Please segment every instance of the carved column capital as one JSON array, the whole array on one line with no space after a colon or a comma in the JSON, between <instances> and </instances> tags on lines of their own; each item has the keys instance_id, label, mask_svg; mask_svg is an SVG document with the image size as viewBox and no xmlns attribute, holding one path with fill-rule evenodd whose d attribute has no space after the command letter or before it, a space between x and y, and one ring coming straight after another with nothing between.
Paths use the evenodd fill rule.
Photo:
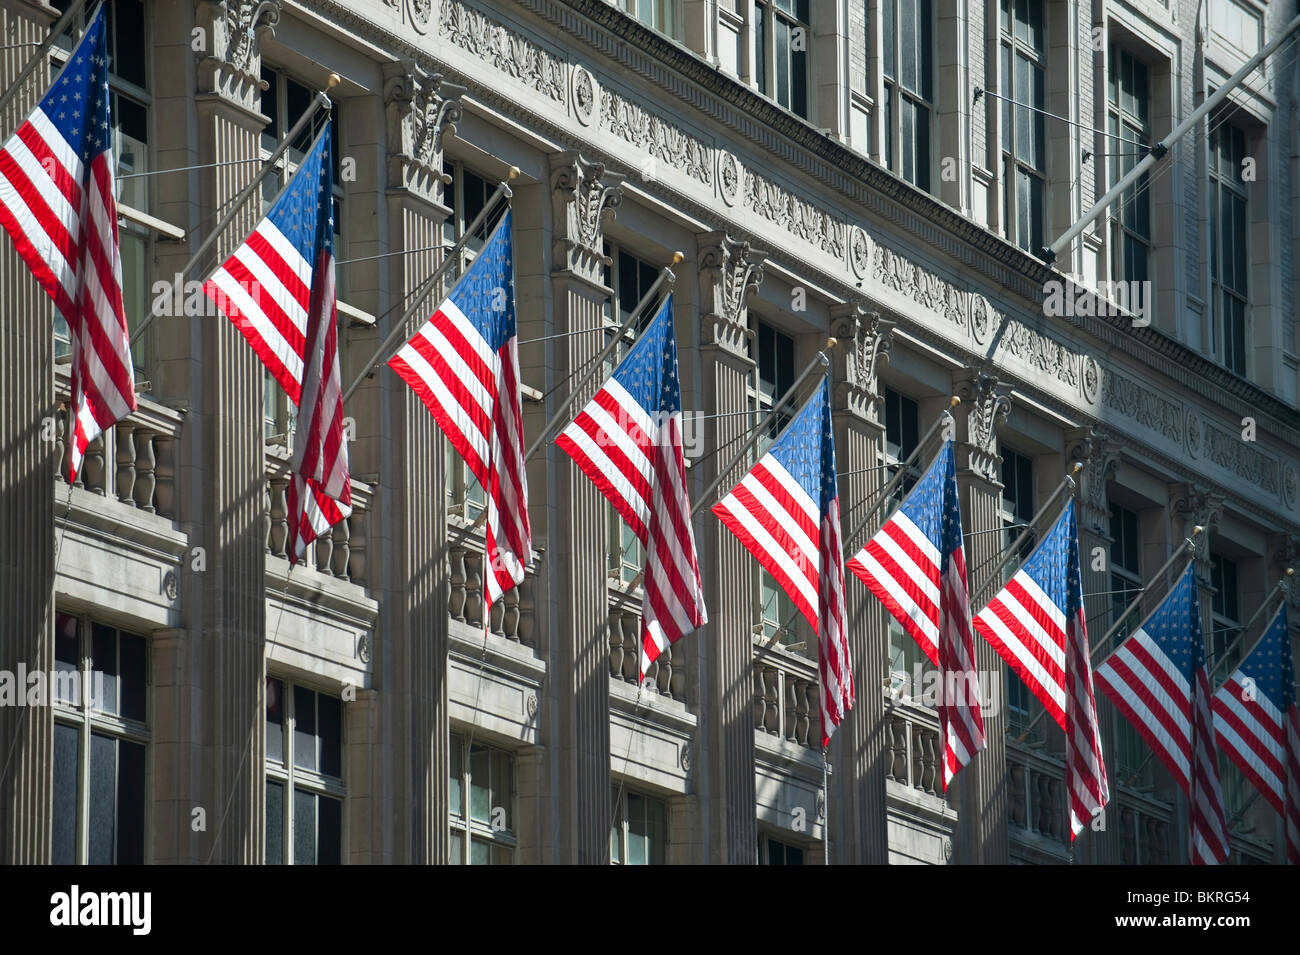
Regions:
<instances>
[{"instance_id":1,"label":"carved column capital","mask_svg":"<svg viewBox=\"0 0 1300 955\"><path fill-rule=\"evenodd\" d=\"M604 218L613 215L622 198L621 184L625 176L607 171L603 163L589 161L573 150L550 155L552 200L554 215L553 256L556 270L569 270L594 282L601 282L603 268L606 262L603 250Z\"/></svg>"},{"instance_id":2,"label":"carved column capital","mask_svg":"<svg viewBox=\"0 0 1300 955\"><path fill-rule=\"evenodd\" d=\"M443 205L443 188L451 179L444 173L443 140L455 136L456 124L462 117L460 99L466 88L446 80L442 74L428 74L408 57L385 64L383 93L387 125L387 150L389 158L389 181L396 188L409 190L432 202Z\"/></svg>"},{"instance_id":3,"label":"carved column capital","mask_svg":"<svg viewBox=\"0 0 1300 955\"><path fill-rule=\"evenodd\" d=\"M1194 538L1197 574L1202 586L1209 586L1210 576L1210 559L1209 540L1221 517L1225 499L1224 495L1210 491L1199 485L1192 482L1175 485L1171 497L1174 511L1183 520L1182 537L1190 536L1192 528L1199 525L1206 531Z\"/></svg>"},{"instance_id":4,"label":"carved column capital","mask_svg":"<svg viewBox=\"0 0 1300 955\"><path fill-rule=\"evenodd\" d=\"M258 95L266 86L261 77L260 46L265 38L272 37L280 18L281 0L204 0L198 4L196 23L204 32L207 45L206 51L198 57L198 87L200 93L219 93L250 109L255 109Z\"/></svg>"},{"instance_id":5,"label":"carved column capital","mask_svg":"<svg viewBox=\"0 0 1300 955\"><path fill-rule=\"evenodd\" d=\"M1079 497L1079 524L1104 536L1109 533L1109 505L1106 493L1107 482L1113 477L1119 462L1121 446L1106 428L1096 425L1088 425L1066 433L1066 457L1068 466L1078 462L1083 465Z\"/></svg>"},{"instance_id":6,"label":"carved column capital","mask_svg":"<svg viewBox=\"0 0 1300 955\"><path fill-rule=\"evenodd\" d=\"M698 235L701 296L701 344L717 346L746 359L749 355L747 344L752 335L747 322L747 299L761 284L766 253L753 249L749 242L733 239L721 230Z\"/></svg>"},{"instance_id":7,"label":"carved column capital","mask_svg":"<svg viewBox=\"0 0 1300 955\"><path fill-rule=\"evenodd\" d=\"M1005 420L1011 409L1012 386L1008 383L1001 383L995 375L982 370L971 376L955 381L955 392L962 402L962 412L957 417L965 422L964 440L958 446L958 467L965 468L991 482L1000 483L1000 467L1001 459L997 446L997 427Z\"/></svg>"},{"instance_id":8,"label":"carved column capital","mask_svg":"<svg viewBox=\"0 0 1300 955\"><path fill-rule=\"evenodd\" d=\"M888 361L896 322L882 318L878 312L869 312L857 301L832 305L830 312L830 331L837 343L831 351L834 410L851 412L879 424L883 396L878 383L879 364Z\"/></svg>"}]
</instances>

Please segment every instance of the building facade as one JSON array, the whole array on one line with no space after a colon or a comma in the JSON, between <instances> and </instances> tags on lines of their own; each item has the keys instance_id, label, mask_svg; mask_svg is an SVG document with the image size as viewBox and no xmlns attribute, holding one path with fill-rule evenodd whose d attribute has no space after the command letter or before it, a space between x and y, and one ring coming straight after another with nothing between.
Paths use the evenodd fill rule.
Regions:
<instances>
[{"instance_id":1,"label":"building facade","mask_svg":"<svg viewBox=\"0 0 1300 955\"><path fill-rule=\"evenodd\" d=\"M1300 554L1300 387L1295 327L1300 219L1297 43L1285 45L1048 268L1036 254L1298 12L1282 0L264 0L108 0L126 311L133 329L153 309L165 316L133 342L141 407L93 447L75 487L61 479L68 384L66 331L7 241L0 250L0 671L86 675L83 687L51 679L52 700L0 706L0 857L10 862L691 863L1155 863L1187 861L1187 800L1109 703L1098 698L1113 801L1070 848L1061 733L978 637L989 745L944 794L936 711L926 704L927 663L858 580L847 580L856 703L821 761L815 635L705 506L695 528L711 622L666 651L637 693L641 553L598 493L551 444L528 462L534 569L483 621L483 496L412 392L381 364L347 402L355 513L290 573L285 502L294 410L233 327L175 274L333 74L342 376L351 382L510 169L526 437L531 443L576 382L585 399L601 380L582 374L671 258L691 491L696 496L819 350L829 355L846 552L875 532L861 518L952 398L973 599L991 597L1002 554L1074 467L1087 612L1093 644L1193 529L1209 660L1226 676L1267 618L1241 633ZM1221 756L1234 862L1282 860L1278 817ZM0 0L8 82L60 11L34 0ZM250 229L302 154L297 142L188 280L201 280ZM45 88L41 69L2 119L7 137ZM482 233L454 254L469 261ZM1168 584L1154 581L1144 613Z\"/></svg>"}]
</instances>

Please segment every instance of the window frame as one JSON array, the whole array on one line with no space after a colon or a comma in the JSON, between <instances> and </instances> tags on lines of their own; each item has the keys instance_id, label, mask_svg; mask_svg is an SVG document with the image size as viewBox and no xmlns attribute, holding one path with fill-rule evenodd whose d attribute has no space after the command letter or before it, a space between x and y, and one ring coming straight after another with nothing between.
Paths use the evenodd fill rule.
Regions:
<instances>
[{"instance_id":1,"label":"window frame","mask_svg":"<svg viewBox=\"0 0 1300 955\"><path fill-rule=\"evenodd\" d=\"M1229 677L1242 657L1239 644L1227 658L1230 662L1225 666L1220 666L1220 661L1242 631L1239 563L1217 551L1210 551L1211 611L1211 629L1208 639L1209 646L1208 665L1217 669L1214 682L1217 686Z\"/></svg>"},{"instance_id":2,"label":"window frame","mask_svg":"<svg viewBox=\"0 0 1300 955\"><path fill-rule=\"evenodd\" d=\"M56 685L47 685L46 690L54 724L74 729L77 734L77 775L74 796L76 808L75 846L73 864L90 865L91 779L91 742L94 736L108 737L115 743L115 782L113 864L119 864L117 837L120 807L116 799L116 778L120 770L120 744L124 742L143 747L143 791L141 795L141 829L140 862L148 863L152 850L152 803L148 797L153 773L151 673L152 649L146 636L74 611L60 610L56 612L56 633L61 617L73 621L77 628L77 663L79 698L76 702L58 699ZM122 714L109 712L94 705L93 652L96 626L113 631L117 678L121 680L121 639L124 635L141 641L143 650L143 680L144 720L139 720ZM115 700L122 700L121 691L115 691ZM56 656L53 672L60 672ZM51 862L55 847L51 843Z\"/></svg>"},{"instance_id":3,"label":"window frame","mask_svg":"<svg viewBox=\"0 0 1300 955\"><path fill-rule=\"evenodd\" d=\"M881 486L897 477L901 465L914 451L920 439L920 403L887 384L883 389L884 440L880 444L877 461L882 470ZM912 684L918 664L923 672L934 667L916 642L891 615L888 620L887 663L892 687L894 674L903 673L904 680L901 686L906 688L904 695L920 706L923 687ZM913 463L883 509L886 515L895 510L922 475L920 463ZM851 542L845 541L846 546L853 546Z\"/></svg>"},{"instance_id":4,"label":"window frame","mask_svg":"<svg viewBox=\"0 0 1300 955\"><path fill-rule=\"evenodd\" d=\"M1250 272L1252 263L1251 250L1250 189L1240 178L1241 161L1249 155L1250 135L1244 127L1223 120L1222 111L1211 113L1207 138L1208 218L1211 299L1210 308L1213 356L1219 364L1241 377L1250 378L1254 364L1251 343ZM1241 287L1225 283L1226 252L1224 238L1223 200L1231 204L1233 224L1240 224L1240 241L1233 244L1233 272L1241 268ZM1223 144L1225 136L1233 138L1227 149L1227 160L1236 173L1230 176L1221 169L1225 154ZM1229 318L1233 323L1233 339L1240 337L1241 355L1234 355L1236 344L1228 348ZM1230 301L1236 314L1230 317L1228 307ZM1239 140L1240 154L1234 152Z\"/></svg>"},{"instance_id":5,"label":"window frame","mask_svg":"<svg viewBox=\"0 0 1300 955\"><path fill-rule=\"evenodd\" d=\"M904 180L928 193L933 193L933 171L938 89L934 0L880 0L882 39L881 81L884 136L882 155L886 168ZM897 28L902 4L910 4L916 12L925 16L916 18L918 36L915 43L915 52L927 61L917 65L920 90L909 89L899 75L904 51L902 31ZM913 174L904 168L903 113L899 104L909 105L913 112L923 111L926 119L923 126L913 121ZM914 134L924 128L924 145Z\"/></svg>"},{"instance_id":6,"label":"window frame","mask_svg":"<svg viewBox=\"0 0 1300 955\"><path fill-rule=\"evenodd\" d=\"M619 8L645 26L677 42L681 42L682 18L681 0L618 0ZM644 12L649 10L648 18Z\"/></svg>"},{"instance_id":7,"label":"window frame","mask_svg":"<svg viewBox=\"0 0 1300 955\"><path fill-rule=\"evenodd\" d=\"M812 46L812 5L810 0L755 0L753 7L754 15L754 41L755 57L754 84L760 94L778 106L805 120L811 120L812 91L810 81L812 74L811 50ZM803 51L795 51L792 45L787 45L785 63L787 86L783 89L779 86L777 44L778 26L789 33L800 29L804 31L805 42ZM795 68L796 56L802 56L802 110L797 106Z\"/></svg>"},{"instance_id":8,"label":"window frame","mask_svg":"<svg viewBox=\"0 0 1300 955\"><path fill-rule=\"evenodd\" d=\"M758 841L757 865L807 865L806 857L810 847L803 845L798 845L772 835L765 831L760 831ZM771 851L773 846L779 846L784 861L778 862L771 861ZM788 862L788 857L791 852L797 852L799 856L799 862Z\"/></svg>"},{"instance_id":9,"label":"window frame","mask_svg":"<svg viewBox=\"0 0 1300 955\"><path fill-rule=\"evenodd\" d=\"M448 844L449 864L472 865L474 843L488 844L488 865L515 864L519 843L518 833L512 827L517 823L518 803L518 758L514 751L453 730L449 735L448 773L452 780L449 786L459 783L461 812L459 817L452 812L450 794L448 815L449 837ZM489 806L489 819L486 823L473 817L472 800L473 783L472 754L478 748L486 751L489 770L488 794L494 793L492 770L495 756L505 756L509 762L509 806L507 810L509 825L504 829L494 829L491 820L498 806ZM454 858L454 841L460 838L461 858ZM461 772L458 782L453 775L458 753ZM508 859L504 864L494 860L498 852L507 853Z\"/></svg>"},{"instance_id":10,"label":"window frame","mask_svg":"<svg viewBox=\"0 0 1300 955\"><path fill-rule=\"evenodd\" d=\"M667 865L669 860L670 836L670 809L666 799L637 789L631 789L623 785L615 785L611 793L610 865ZM645 863L634 863L630 861L631 852L630 829L628 805L632 797L644 800L647 811L653 807L662 812L662 825L660 829L664 842L656 852L653 848L650 834L645 835L646 844ZM614 852L616 836L618 840L618 851ZM649 830L649 814L645 818Z\"/></svg>"},{"instance_id":11,"label":"window frame","mask_svg":"<svg viewBox=\"0 0 1300 955\"><path fill-rule=\"evenodd\" d=\"M1108 50L1106 88L1108 182L1112 185L1136 166L1152 143L1153 131L1151 116L1153 105L1151 67L1146 61L1125 46L1112 42ZM1149 281L1153 248L1150 174L1144 174L1125 193L1119 206L1108 210L1111 278L1116 281ZM1135 104L1145 108L1145 117L1124 106L1126 68L1130 68L1134 87L1131 94ZM1131 208L1141 211L1133 222L1127 214ZM1136 268L1136 253L1140 248L1142 267ZM1134 266L1129 264L1129 249L1134 249ZM1143 83L1137 83L1140 68ZM1144 218L1145 235L1140 226Z\"/></svg>"},{"instance_id":12,"label":"window frame","mask_svg":"<svg viewBox=\"0 0 1300 955\"><path fill-rule=\"evenodd\" d=\"M282 749L282 759L278 761L269 756L269 749L263 745L264 789L272 783L280 784L283 793L281 823L282 858L276 863L266 859L267 845L263 842L263 863L270 865L295 865L295 834L296 793L300 790L311 794L318 800L316 812L317 829L314 846L316 864L320 864L319 800L323 797L338 801L340 817L338 854L340 863L346 862L348 841L348 804L346 779L347 749L347 703L334 692L295 680L292 676L268 672L265 679L268 703L270 681L280 683ZM326 774L320 770L319 753L316 760L317 768L313 769L297 765L297 693L299 689L312 693L314 705L313 724L319 728L319 702L322 697L336 699L339 707L339 777ZM320 741L319 730L315 730L313 738ZM264 734L267 720L264 707ZM268 825L271 817L267 808Z\"/></svg>"},{"instance_id":13,"label":"window frame","mask_svg":"<svg viewBox=\"0 0 1300 955\"><path fill-rule=\"evenodd\" d=\"M1048 157L1045 115L1037 111L1046 109L1047 83L1047 14L1043 0L999 0L999 64L1004 92L1001 151L1003 167L1004 215L1004 232L1007 240L1024 250L1036 253L1043 248L1047 217ZM1027 21L1017 20L1017 6L1024 1L1027 10L1037 9L1039 17L1038 27L1039 46L1021 36L1020 25L1024 24L1028 34L1034 26L1031 12ZM1021 112L1028 115L1030 150L1038 155L1039 164L1021 158L1022 145L1017 134ZM1021 199L1018 188L1022 175L1031 182L1026 235L1021 234ZM1029 90L1021 89L1017 77L1021 60L1028 64L1030 72ZM1034 184L1037 184L1037 204L1035 217ZM1013 105L1013 101L1027 106Z\"/></svg>"}]
</instances>

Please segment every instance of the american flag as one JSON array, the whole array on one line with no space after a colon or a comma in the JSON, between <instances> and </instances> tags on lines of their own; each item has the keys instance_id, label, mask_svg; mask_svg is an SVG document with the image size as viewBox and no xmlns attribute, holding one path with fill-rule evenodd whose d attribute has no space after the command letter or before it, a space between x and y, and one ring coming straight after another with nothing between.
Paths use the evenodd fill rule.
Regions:
<instances>
[{"instance_id":1,"label":"american flag","mask_svg":"<svg viewBox=\"0 0 1300 955\"><path fill-rule=\"evenodd\" d=\"M742 481L711 509L784 590L818 634L822 738L824 747L854 702L855 696L845 619L844 573L835 460L828 385L826 380Z\"/></svg>"},{"instance_id":2,"label":"american flag","mask_svg":"<svg viewBox=\"0 0 1300 955\"><path fill-rule=\"evenodd\" d=\"M485 574L487 606L523 580L531 549L523 437L517 331L514 301L511 213L508 209L480 252L448 296L431 317L388 363L425 404L475 477L488 491Z\"/></svg>"},{"instance_id":3,"label":"american flag","mask_svg":"<svg viewBox=\"0 0 1300 955\"><path fill-rule=\"evenodd\" d=\"M1083 603L1074 506L1071 500L1057 522L1011 580L974 619L974 626L1037 697L1065 734L1072 839L1101 812L1110 798L1098 727Z\"/></svg>"},{"instance_id":4,"label":"american flag","mask_svg":"<svg viewBox=\"0 0 1300 955\"><path fill-rule=\"evenodd\" d=\"M941 674L940 721L945 740L944 787L986 745L974 656L967 577L953 443L947 439L931 466L896 512L848 564L848 568L864 582L925 653Z\"/></svg>"},{"instance_id":5,"label":"american flag","mask_svg":"<svg viewBox=\"0 0 1300 955\"><path fill-rule=\"evenodd\" d=\"M88 445L106 429L136 409L134 373L124 309L112 152L113 141L103 5L35 110L0 150L0 222L13 240L19 253L68 324L71 340L71 420L69 481L74 481Z\"/></svg>"},{"instance_id":6,"label":"american flag","mask_svg":"<svg viewBox=\"0 0 1300 955\"><path fill-rule=\"evenodd\" d=\"M1098 684L1164 763L1188 797L1191 829L1191 857L1194 864L1219 864L1227 860L1229 849L1210 707L1210 687L1207 673L1194 568L1190 565L1156 610L1095 672Z\"/></svg>"},{"instance_id":7,"label":"american flag","mask_svg":"<svg viewBox=\"0 0 1300 955\"><path fill-rule=\"evenodd\" d=\"M1285 829L1287 863L1300 866L1300 717L1297 712L1295 675L1286 608L1284 603L1252 652L1215 693L1212 706L1218 741L1226 753L1282 817Z\"/></svg>"},{"instance_id":8,"label":"american flag","mask_svg":"<svg viewBox=\"0 0 1300 955\"><path fill-rule=\"evenodd\" d=\"M640 671L642 677L664 648L707 622L686 485L681 426L682 413L671 295L605 384L555 441L611 502L645 547L644 590Z\"/></svg>"}]
</instances>

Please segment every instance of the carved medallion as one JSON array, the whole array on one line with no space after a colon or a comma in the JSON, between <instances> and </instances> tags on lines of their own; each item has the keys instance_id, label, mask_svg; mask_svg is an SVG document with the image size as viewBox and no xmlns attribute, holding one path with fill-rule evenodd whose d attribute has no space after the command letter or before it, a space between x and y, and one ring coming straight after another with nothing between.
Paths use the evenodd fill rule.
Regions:
<instances>
[{"instance_id":1,"label":"carved medallion","mask_svg":"<svg viewBox=\"0 0 1300 955\"><path fill-rule=\"evenodd\" d=\"M725 151L718 151L718 189L720 197L729 206L734 206L739 196L742 174L739 162L733 155Z\"/></svg>"},{"instance_id":2,"label":"carved medallion","mask_svg":"<svg viewBox=\"0 0 1300 955\"><path fill-rule=\"evenodd\" d=\"M1193 459L1200 459L1205 453L1205 428L1198 411L1193 408L1188 408L1186 413L1184 434L1187 453Z\"/></svg>"},{"instance_id":3,"label":"carved medallion","mask_svg":"<svg viewBox=\"0 0 1300 955\"><path fill-rule=\"evenodd\" d=\"M992 321L992 309L986 298L977 292L971 292L970 330L976 343L982 345L987 342Z\"/></svg>"},{"instance_id":4,"label":"carved medallion","mask_svg":"<svg viewBox=\"0 0 1300 955\"><path fill-rule=\"evenodd\" d=\"M427 33L432 11L432 0L406 0L406 18L419 35Z\"/></svg>"},{"instance_id":5,"label":"carved medallion","mask_svg":"<svg viewBox=\"0 0 1300 955\"><path fill-rule=\"evenodd\" d=\"M1100 372L1099 365L1091 355L1084 355L1082 362L1081 388L1084 399L1090 404L1096 404L1099 396Z\"/></svg>"},{"instance_id":6,"label":"carved medallion","mask_svg":"<svg viewBox=\"0 0 1300 955\"><path fill-rule=\"evenodd\" d=\"M861 227L853 226L850 241L850 264L854 274L859 279L865 279L870 268L871 254L871 239Z\"/></svg>"},{"instance_id":7,"label":"carved medallion","mask_svg":"<svg viewBox=\"0 0 1300 955\"><path fill-rule=\"evenodd\" d=\"M590 72L582 66L575 65L572 72L572 101L574 115L583 126L591 125L596 116L596 106L598 99L595 80Z\"/></svg>"},{"instance_id":8,"label":"carved medallion","mask_svg":"<svg viewBox=\"0 0 1300 955\"><path fill-rule=\"evenodd\" d=\"M364 664L368 664L371 659L371 646L369 634L363 634L358 638L357 645L357 658Z\"/></svg>"},{"instance_id":9,"label":"carved medallion","mask_svg":"<svg viewBox=\"0 0 1300 955\"><path fill-rule=\"evenodd\" d=\"M1295 508L1297 501L1297 497L1300 492L1300 474L1294 465L1287 464L1284 472L1283 485L1284 501L1287 507Z\"/></svg>"}]
</instances>

